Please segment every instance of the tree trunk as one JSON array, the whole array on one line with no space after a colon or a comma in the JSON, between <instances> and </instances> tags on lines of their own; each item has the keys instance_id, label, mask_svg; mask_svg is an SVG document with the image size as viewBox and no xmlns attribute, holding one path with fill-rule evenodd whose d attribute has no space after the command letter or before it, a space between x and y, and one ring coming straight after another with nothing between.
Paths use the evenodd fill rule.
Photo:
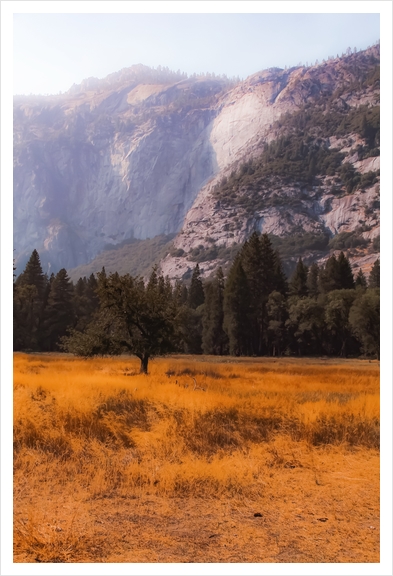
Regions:
<instances>
[{"instance_id":1,"label":"tree trunk","mask_svg":"<svg viewBox=\"0 0 393 576\"><path fill-rule=\"evenodd\" d=\"M140 366L140 374L147 374L148 372L148 366L149 356L150 355L146 354L141 357L140 358L141 363Z\"/></svg>"}]
</instances>

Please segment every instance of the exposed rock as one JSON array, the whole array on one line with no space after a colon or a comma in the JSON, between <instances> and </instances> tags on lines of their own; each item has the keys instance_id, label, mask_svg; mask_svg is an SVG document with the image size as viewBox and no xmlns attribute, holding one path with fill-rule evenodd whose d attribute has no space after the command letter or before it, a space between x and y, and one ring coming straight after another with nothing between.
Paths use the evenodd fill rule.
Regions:
<instances>
[{"instance_id":1,"label":"exposed rock","mask_svg":"<svg viewBox=\"0 0 393 576\"><path fill-rule=\"evenodd\" d=\"M278 235L289 234L295 225L307 231L329 230L332 234L352 230L363 223L373 229L365 231L371 239L376 236L379 224L378 212L372 207L378 196L377 186L338 198L330 193L330 183L325 181L318 196L315 190L301 201L302 209L269 207L246 216L218 205L212 194L213 186L243 161L260 153L264 143L274 140L278 134L275 122L287 112L294 111L306 103L310 104L322 94L332 95L336 89L353 81L347 59L339 59L309 68L299 67L288 70L272 69L255 74L236 86L218 78L186 78L167 71L154 71L141 65L123 70L102 80L90 78L63 95L52 97L17 97L14 108L14 245L19 272L34 248L38 250L45 269L55 271L62 267L70 268L90 261L109 244L116 245L130 238L146 238L179 232L173 245L186 251L184 258L167 256L162 263L162 271L172 277L180 277L194 264L187 259L187 252L200 245L208 246L207 236L218 246L230 246L244 241L253 229ZM376 94L369 88L355 94L351 91L341 93L340 101L343 108L376 102ZM355 156L347 159L362 174L379 169L379 157L360 159ZM367 71L368 59L378 55L379 48L373 46L364 57L358 56L358 67ZM348 145L333 136L328 145L347 151L359 142ZM295 186L282 188L281 193L298 198L303 192ZM218 263L213 260L203 265L206 274Z\"/></svg>"}]
</instances>

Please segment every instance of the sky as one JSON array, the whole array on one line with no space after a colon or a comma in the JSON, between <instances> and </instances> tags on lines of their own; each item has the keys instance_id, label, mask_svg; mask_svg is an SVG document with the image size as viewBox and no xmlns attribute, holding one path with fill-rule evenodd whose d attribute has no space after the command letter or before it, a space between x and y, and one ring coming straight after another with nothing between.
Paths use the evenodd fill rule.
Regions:
<instances>
[{"instance_id":1,"label":"sky","mask_svg":"<svg viewBox=\"0 0 393 576\"><path fill-rule=\"evenodd\" d=\"M14 71L13 94L54 94L67 91L72 85L92 76L100 78L126 67L139 63L155 68L160 65L175 71L179 70L188 74L209 72L243 78L269 67L289 67L323 60L331 56L341 55L349 47L363 50L380 39L380 13L351 14L317 13L237 13L233 14L201 13L107 13L21 13L13 15L13 59Z\"/></svg>"}]
</instances>

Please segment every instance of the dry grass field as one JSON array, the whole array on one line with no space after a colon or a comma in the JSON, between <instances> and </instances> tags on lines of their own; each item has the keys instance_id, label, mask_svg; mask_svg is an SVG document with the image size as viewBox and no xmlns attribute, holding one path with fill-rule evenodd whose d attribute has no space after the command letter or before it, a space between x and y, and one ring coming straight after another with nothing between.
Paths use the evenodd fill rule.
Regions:
<instances>
[{"instance_id":1,"label":"dry grass field","mask_svg":"<svg viewBox=\"0 0 393 576\"><path fill-rule=\"evenodd\" d=\"M14 354L14 562L270 562L274 563L379 562L379 366L377 362L291 359L245 359L202 357L170 357L150 362L150 375L138 375L139 360L125 357L82 360L67 356Z\"/></svg>"}]
</instances>

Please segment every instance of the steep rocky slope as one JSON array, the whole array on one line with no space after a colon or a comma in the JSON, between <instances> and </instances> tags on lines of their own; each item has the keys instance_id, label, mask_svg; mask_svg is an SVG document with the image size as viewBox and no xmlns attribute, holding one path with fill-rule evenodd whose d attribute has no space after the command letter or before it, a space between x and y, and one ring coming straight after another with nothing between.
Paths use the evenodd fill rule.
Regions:
<instances>
[{"instance_id":1,"label":"steep rocky slope","mask_svg":"<svg viewBox=\"0 0 393 576\"><path fill-rule=\"evenodd\" d=\"M379 233L378 195L379 143L375 134L372 148L355 120L338 135L330 130L318 132L318 125L303 134L305 145L341 153L340 161L333 170L313 174L314 181L300 177L284 178L280 171L270 174L268 181L245 182L235 176L254 169L266 150L286 134L292 137L295 129L286 126L295 113L320 107L324 115L333 109L344 117L353 111L374 112L379 101L379 45L367 51L307 68L299 67L288 70L273 69L258 73L237 84L221 78L203 77L188 79L181 75L139 66L124 70L103 80L88 79L65 94L54 97L16 97L14 109L14 241L17 263L21 267L33 248L37 248L46 270L69 268L89 262L106 247L118 245L131 238L144 239L163 234L178 233L171 251L161 264L163 272L173 277L183 277L199 260L206 276L218 264L225 264L229 254L254 228L281 237L305 233L324 234L330 239L340 233L353 233L362 239L353 258L373 260L377 257L376 240ZM353 165L355 175L371 173L350 190L339 170L344 163ZM310 258L324 258L333 245L320 252L310 251ZM229 190L224 183L232 178L235 185Z\"/></svg>"},{"instance_id":2,"label":"steep rocky slope","mask_svg":"<svg viewBox=\"0 0 393 576\"><path fill-rule=\"evenodd\" d=\"M144 238L177 232L201 187L217 169L209 137L210 123L216 112L216 93L220 94L228 83L222 80L202 79L173 81L172 77L159 79L130 74L121 83L105 85L87 83L65 95L49 98L18 99L15 104L14 199L14 241L18 260L26 256L34 245L38 249L45 263L52 269L75 266L88 261L95 256L108 244L116 244L128 238Z\"/></svg>"}]
</instances>

